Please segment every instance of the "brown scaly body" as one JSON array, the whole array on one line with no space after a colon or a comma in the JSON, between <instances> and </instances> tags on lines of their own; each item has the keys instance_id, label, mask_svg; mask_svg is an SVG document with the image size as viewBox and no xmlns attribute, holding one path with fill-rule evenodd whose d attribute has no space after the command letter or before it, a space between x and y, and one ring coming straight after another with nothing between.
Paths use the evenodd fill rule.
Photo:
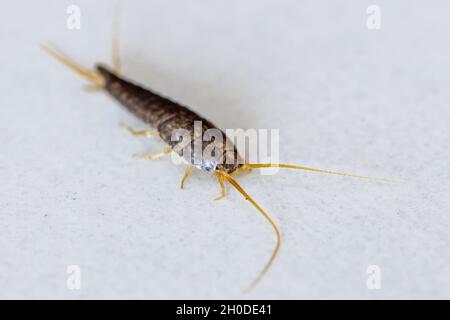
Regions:
<instances>
[{"instance_id":1,"label":"brown scaly body","mask_svg":"<svg viewBox=\"0 0 450 320\"><path fill-rule=\"evenodd\" d=\"M212 171L218 169L224 170L228 173L231 173L242 167L243 162L238 153L236 148L226 137L225 133L219 129L210 122L191 110L171 100L133 83L120 77L103 65L98 65L96 68L102 77L104 89L127 109L137 117L157 130L161 139L193 165L201 170ZM194 130L195 126L195 121L201 123L203 133L211 129L215 130L221 134L224 142L215 146L222 154L224 159L231 158L232 162L220 161L217 163L203 154L204 149L211 144L211 141L204 141L203 136L197 136ZM187 155L174 148L180 141L174 139L175 131L184 129L189 132L191 140L191 154ZM202 143L201 154L195 154L195 150L194 146L195 140Z\"/></svg>"}]
</instances>

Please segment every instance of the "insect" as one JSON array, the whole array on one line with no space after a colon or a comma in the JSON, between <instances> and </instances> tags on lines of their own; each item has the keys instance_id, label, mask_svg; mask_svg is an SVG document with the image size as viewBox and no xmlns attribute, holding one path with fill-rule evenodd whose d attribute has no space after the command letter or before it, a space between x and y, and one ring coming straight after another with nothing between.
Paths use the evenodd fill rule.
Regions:
<instances>
[{"instance_id":1,"label":"insect","mask_svg":"<svg viewBox=\"0 0 450 320\"><path fill-rule=\"evenodd\" d=\"M278 227L267 213L260 206L237 182L233 177L240 172L249 172L253 169L275 167L302 170L335 175L389 182L393 181L381 178L375 178L288 164L266 163L247 163L241 157L236 147L229 141L225 144L214 141L207 144L201 141L202 146L200 150L201 154L197 154L195 150L187 154L176 150L177 141L173 141L172 136L175 131L182 129L190 133L193 144L201 138L197 136L193 126L195 122L200 121L203 130L214 129L219 131L226 138L224 133L210 122L188 108L179 104L152 91L144 88L122 77L117 36L113 37L113 68L98 63L93 71L78 64L51 46L42 46L45 50L58 60L84 78L89 82L88 91L98 91L103 90L113 97L123 106L138 118L155 129L139 131L126 126L129 132L135 136L150 137L158 136L168 145L160 153L139 155L143 159L154 160L160 158L172 152L176 152L186 160L188 165L181 182L182 189L193 168L212 173L217 178L221 191L220 197L215 200L223 199L226 195L225 186L226 182L230 183L237 191L257 209L272 227L275 234L275 245L270 257L246 291L250 290L256 286L268 271L273 263L279 251L281 242L281 234ZM219 150L219 157L214 159L204 158L202 153L207 146L212 144L215 150ZM200 162L193 160L201 158Z\"/></svg>"}]
</instances>

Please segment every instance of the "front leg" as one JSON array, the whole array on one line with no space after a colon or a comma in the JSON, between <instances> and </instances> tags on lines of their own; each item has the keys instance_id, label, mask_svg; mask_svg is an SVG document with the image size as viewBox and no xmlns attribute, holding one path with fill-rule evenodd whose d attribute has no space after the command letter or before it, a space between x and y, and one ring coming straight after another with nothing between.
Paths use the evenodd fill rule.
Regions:
<instances>
[{"instance_id":1,"label":"front leg","mask_svg":"<svg viewBox=\"0 0 450 320\"><path fill-rule=\"evenodd\" d=\"M191 172L193 167L191 164L189 164L181 181L180 186L181 189L184 189L184 186L185 182L190 175Z\"/></svg>"},{"instance_id":2,"label":"front leg","mask_svg":"<svg viewBox=\"0 0 450 320\"><path fill-rule=\"evenodd\" d=\"M224 179L222 175L216 173L216 176L218 180L221 190L221 194L216 198L214 200L218 201L224 198L225 198L226 194L225 186L224 181Z\"/></svg>"}]
</instances>

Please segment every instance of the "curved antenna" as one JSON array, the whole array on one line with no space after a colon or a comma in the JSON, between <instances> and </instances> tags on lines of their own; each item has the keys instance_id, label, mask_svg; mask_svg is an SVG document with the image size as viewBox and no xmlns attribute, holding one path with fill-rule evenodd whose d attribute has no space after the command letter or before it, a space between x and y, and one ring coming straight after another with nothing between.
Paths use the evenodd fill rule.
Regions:
<instances>
[{"instance_id":1,"label":"curved antenna","mask_svg":"<svg viewBox=\"0 0 450 320\"><path fill-rule=\"evenodd\" d=\"M383 178L363 176L354 174L337 172L329 170L326 170L309 167L286 164L259 163L258 163L252 164L244 164L244 168L252 169L261 168L284 168L302 170L315 172L336 175L350 177L361 179L378 181L383 182L395 184L404 184L404 181L392 180Z\"/></svg>"},{"instance_id":2,"label":"curved antenna","mask_svg":"<svg viewBox=\"0 0 450 320\"><path fill-rule=\"evenodd\" d=\"M237 182L227 173L223 171L217 171L217 173L221 175L249 201L264 217L271 225L274 230L276 237L276 244L272 254L262 270L254 281L250 285L244 292L248 292L252 290L261 280L267 272L273 263L278 253L280 247L281 241L281 235L279 229L267 213L255 202Z\"/></svg>"}]
</instances>

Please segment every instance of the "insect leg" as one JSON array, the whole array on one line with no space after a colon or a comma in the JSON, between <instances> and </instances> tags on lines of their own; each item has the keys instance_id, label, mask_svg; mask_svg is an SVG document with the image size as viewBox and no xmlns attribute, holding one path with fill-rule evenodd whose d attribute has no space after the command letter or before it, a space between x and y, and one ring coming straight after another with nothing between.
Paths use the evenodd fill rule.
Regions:
<instances>
[{"instance_id":1,"label":"insect leg","mask_svg":"<svg viewBox=\"0 0 450 320\"><path fill-rule=\"evenodd\" d=\"M166 147L163 151L153 154L138 154L134 155L134 157L146 160L155 160L160 158L172 152L172 150L170 147Z\"/></svg>"},{"instance_id":2,"label":"insect leg","mask_svg":"<svg viewBox=\"0 0 450 320\"><path fill-rule=\"evenodd\" d=\"M121 124L121 126L130 132L133 136L144 137L150 138L151 137L155 137L159 136L159 132L158 131L144 130L136 130L133 128L124 124Z\"/></svg>"},{"instance_id":3,"label":"insect leg","mask_svg":"<svg viewBox=\"0 0 450 320\"><path fill-rule=\"evenodd\" d=\"M225 198L226 194L225 186L224 183L224 179L222 175L216 173L216 176L218 180L219 184L221 188L221 193L218 198L213 199L217 201L222 199Z\"/></svg>"},{"instance_id":4,"label":"insect leg","mask_svg":"<svg viewBox=\"0 0 450 320\"><path fill-rule=\"evenodd\" d=\"M184 186L185 182L190 175L191 172L193 167L191 164L189 164L181 181L180 186L181 189L184 189Z\"/></svg>"}]
</instances>

